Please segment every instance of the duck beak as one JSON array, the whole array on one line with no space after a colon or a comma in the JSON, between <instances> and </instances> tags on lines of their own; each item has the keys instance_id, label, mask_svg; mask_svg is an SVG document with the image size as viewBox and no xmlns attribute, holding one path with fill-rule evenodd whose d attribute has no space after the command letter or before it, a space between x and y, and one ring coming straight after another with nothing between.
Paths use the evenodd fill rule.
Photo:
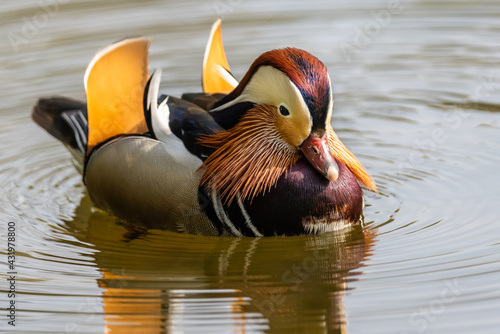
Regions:
<instances>
[{"instance_id":1,"label":"duck beak","mask_svg":"<svg viewBox=\"0 0 500 334\"><path fill-rule=\"evenodd\" d=\"M339 170L338 166L330 152L328 144L326 135L320 138L312 134L301 144L300 147L303 153L308 160L316 170L317 170L330 181L336 181L339 175Z\"/></svg>"}]
</instances>

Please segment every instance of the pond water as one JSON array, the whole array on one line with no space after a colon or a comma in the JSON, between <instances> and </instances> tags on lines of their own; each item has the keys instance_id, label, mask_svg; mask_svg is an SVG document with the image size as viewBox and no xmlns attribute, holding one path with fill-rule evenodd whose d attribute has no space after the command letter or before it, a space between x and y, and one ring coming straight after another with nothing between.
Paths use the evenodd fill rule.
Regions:
<instances>
[{"instance_id":1,"label":"pond water","mask_svg":"<svg viewBox=\"0 0 500 334\"><path fill-rule=\"evenodd\" d=\"M0 235L1 239L0 332L7 333L354 333L497 333L500 326L500 177L500 3L496 1L269 1L259 0L169 1L25 0L0 4L1 35L0 44ZM332 125L348 148L357 155L378 184L380 193L365 192L364 226L350 231L316 236L281 238L213 238L134 228L93 207L65 148L30 120L31 107L39 96L62 95L84 99L83 76L87 64L97 50L126 36L152 36L150 68L163 67L162 91L174 94L200 90L200 71L204 48L212 22L221 14L227 57L236 77L241 78L252 61L264 51L290 45L308 50L326 63L334 84L335 106ZM7 264L8 221L15 224L15 266L9 269ZM9 325L9 302L16 301L15 326ZM9 297L11 269L15 270L15 298Z\"/></svg>"}]
</instances>

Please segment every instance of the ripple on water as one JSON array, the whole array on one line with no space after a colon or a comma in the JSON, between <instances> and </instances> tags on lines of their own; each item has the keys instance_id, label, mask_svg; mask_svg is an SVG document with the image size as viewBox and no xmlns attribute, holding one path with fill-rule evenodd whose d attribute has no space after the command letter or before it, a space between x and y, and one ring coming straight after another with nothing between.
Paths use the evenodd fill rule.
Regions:
<instances>
[{"instance_id":1,"label":"ripple on water","mask_svg":"<svg viewBox=\"0 0 500 334\"><path fill-rule=\"evenodd\" d=\"M352 44L356 29L372 21L371 10L386 9L387 3L335 3L297 3L283 11L283 3L236 2L225 19L225 38L230 64L239 78L259 52L291 44L314 52L327 64L334 84L335 108L332 124L337 133L373 175L381 193L365 192L365 228L313 237L275 238L213 238L143 230L129 225L93 207L65 149L33 125L27 114L38 95L60 94L83 98L82 76L87 63L97 49L126 35L153 35L151 67L165 66L164 90L178 94L199 88L199 74L192 67L200 64L207 30L214 16L212 4L193 1L186 17L185 4L121 2L120 8L110 3L88 4L83 1L74 1L60 6L60 12L13 58L11 46L0 48L0 58L4 66L0 142L0 210L5 218L17 222L20 326L26 332L129 332L138 326L144 331L199 332L245 331L255 333L269 332L346 331L365 333L412 332L494 332L498 329L500 241L498 215L499 113L496 38L499 13L496 2L455 1L445 5L427 2L405 3L403 11L392 16L391 23L347 60L338 47L343 42ZM38 5L4 3L0 16L7 32L22 29L22 17L30 17L39 10ZM150 18L146 21L132 19L138 16Z\"/></svg>"}]
</instances>

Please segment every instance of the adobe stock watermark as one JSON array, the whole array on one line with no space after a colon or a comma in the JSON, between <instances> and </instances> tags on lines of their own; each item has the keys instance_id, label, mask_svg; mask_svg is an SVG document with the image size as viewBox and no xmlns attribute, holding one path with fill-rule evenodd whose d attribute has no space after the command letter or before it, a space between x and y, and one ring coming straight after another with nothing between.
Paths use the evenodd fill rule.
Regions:
<instances>
[{"instance_id":1,"label":"adobe stock watermark","mask_svg":"<svg viewBox=\"0 0 500 334\"><path fill-rule=\"evenodd\" d=\"M19 52L21 46L27 44L38 36L40 30L48 24L49 20L58 14L60 5L68 3L70 0L39 0L38 5L40 10L31 16L25 16L21 18L22 25L19 31L12 31L7 34L7 38L15 53Z\"/></svg>"},{"instance_id":2,"label":"adobe stock watermark","mask_svg":"<svg viewBox=\"0 0 500 334\"><path fill-rule=\"evenodd\" d=\"M110 279L114 282L111 287L105 287L104 289L108 290L108 294L100 296L87 297L84 302L82 302L77 306L76 313L88 316L84 319L80 320L80 323L76 322L70 322L66 324L64 333L85 333L85 329L84 326L95 323L103 314L103 308L106 302L106 298L113 298L113 293L109 291L121 289L126 289L129 285L129 276L125 268L123 268L114 270L113 277ZM104 318L113 317L115 314L104 314Z\"/></svg>"},{"instance_id":3,"label":"adobe stock watermark","mask_svg":"<svg viewBox=\"0 0 500 334\"><path fill-rule=\"evenodd\" d=\"M214 9L217 14L217 15L221 16L228 13L233 12L236 7L240 5L243 1L244 0L213 0L213 5Z\"/></svg>"},{"instance_id":4,"label":"adobe stock watermark","mask_svg":"<svg viewBox=\"0 0 500 334\"><path fill-rule=\"evenodd\" d=\"M474 87L473 92L466 101L462 102L443 112L441 116L440 126L433 129L423 138L417 139L413 142L412 149L408 150L407 153L399 155L395 161L397 165L396 171L385 177L392 179L396 175L403 175L411 173L412 170L418 170L426 161L430 156L432 152L435 152L447 142L452 134L460 129L466 120L472 117L470 109L473 108L474 103L479 103L488 99L496 92L500 91L500 84L491 74L481 76L478 80L480 82ZM389 193L396 192L396 182L388 182L385 190Z\"/></svg>"},{"instance_id":5,"label":"adobe stock watermark","mask_svg":"<svg viewBox=\"0 0 500 334\"><path fill-rule=\"evenodd\" d=\"M442 126L432 130L427 138L419 139L415 140L414 145L414 149L406 156L401 157L398 166L400 172L410 169L415 169L418 165L422 164L430 152L436 150L438 146L443 144L448 140L450 131L457 131L463 124L464 120L471 117L471 113L465 109L470 108L470 102L465 102L442 114ZM496 82L492 74L482 76L479 80L479 84L475 87L473 95L469 95L469 100L473 103L477 103L488 99L493 94L500 89L500 82Z\"/></svg>"},{"instance_id":6,"label":"adobe stock watermark","mask_svg":"<svg viewBox=\"0 0 500 334\"><path fill-rule=\"evenodd\" d=\"M293 265L283 273L281 278L283 283L290 286L290 291L298 291L303 283L319 268L319 264L331 256L331 250L325 250L321 251L315 250L312 255L305 258L298 264ZM277 307L286 303L286 299L287 297L283 291L281 291L271 294L270 294L268 298L259 302L254 301L254 306L261 312L263 316L268 317L272 315L276 311Z\"/></svg>"},{"instance_id":7,"label":"adobe stock watermark","mask_svg":"<svg viewBox=\"0 0 500 334\"><path fill-rule=\"evenodd\" d=\"M352 43L342 43L339 47L342 54L347 62L351 62L352 56L369 46L372 42L381 32L385 28L391 23L393 15L400 13L404 8L400 0L390 0L384 9L370 11L371 19L365 22L362 26L354 26L354 35ZM405 2L409 2L412 0L408 0Z\"/></svg>"},{"instance_id":8,"label":"adobe stock watermark","mask_svg":"<svg viewBox=\"0 0 500 334\"><path fill-rule=\"evenodd\" d=\"M433 322L438 318L438 316L444 313L448 305L456 300L463 292L466 286L459 284L457 278L451 280L447 280L444 282L444 286L441 290L438 297L434 298L425 305L419 308L418 311L412 313L409 317L409 324L412 328L410 332L406 331L399 332L402 334L423 333L429 326Z\"/></svg>"}]
</instances>

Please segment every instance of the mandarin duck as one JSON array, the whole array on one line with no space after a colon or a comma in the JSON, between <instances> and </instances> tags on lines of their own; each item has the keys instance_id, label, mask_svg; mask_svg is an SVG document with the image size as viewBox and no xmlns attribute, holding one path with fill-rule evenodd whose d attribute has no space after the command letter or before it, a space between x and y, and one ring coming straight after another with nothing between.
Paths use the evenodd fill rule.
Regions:
<instances>
[{"instance_id":1,"label":"mandarin duck","mask_svg":"<svg viewBox=\"0 0 500 334\"><path fill-rule=\"evenodd\" d=\"M90 197L96 206L127 222L147 227L203 235L261 236L314 234L341 229L359 223L363 207L363 195L360 184L376 192L374 183L358 160L341 142L331 127L333 104L331 81L323 63L306 51L289 47L266 52L256 58L239 84L230 72L223 46L219 19L213 25L204 55L202 77L203 93L186 93L181 98L159 94L161 69L149 76L148 63L149 38L132 38L117 42L98 52L88 66L84 78L86 102L62 97L41 98L33 108L32 117L36 123L65 144L75 158Z\"/></svg>"}]
</instances>

